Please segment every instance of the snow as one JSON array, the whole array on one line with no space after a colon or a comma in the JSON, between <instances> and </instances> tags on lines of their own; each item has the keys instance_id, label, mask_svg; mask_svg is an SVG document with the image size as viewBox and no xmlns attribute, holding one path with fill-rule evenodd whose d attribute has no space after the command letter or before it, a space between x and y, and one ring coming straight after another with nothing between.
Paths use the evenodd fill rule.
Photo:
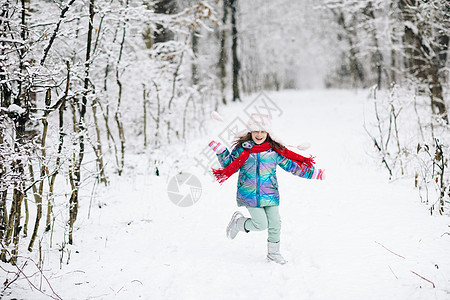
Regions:
<instances>
[{"instance_id":1,"label":"snow","mask_svg":"<svg viewBox=\"0 0 450 300\"><path fill-rule=\"evenodd\" d=\"M8 112L12 113L16 113L16 114L20 115L26 112L23 108L15 104L10 104L8 108Z\"/></svg>"},{"instance_id":2,"label":"snow","mask_svg":"<svg viewBox=\"0 0 450 300\"><path fill-rule=\"evenodd\" d=\"M339 90L311 90L269 93L283 113L273 121L286 141L294 144L309 140L312 146L306 152L316 156L317 166L326 169L327 177L324 182L301 179L278 168L282 223L281 252L289 263L283 266L265 262L267 232L241 233L232 241L226 239L225 228L235 209L236 175L220 186L196 164L194 159L225 126L223 122L209 121L207 135L173 147L160 154L165 163L159 166L160 176L153 176L153 157L138 155L132 158L134 167L128 169L123 177L112 177L109 188L99 188L88 218L89 199L83 199L80 206L74 245L65 247L70 251L70 263L66 253L60 268L56 246L46 254L45 273L56 293L64 299L449 299L450 295L450 233L448 216L431 217L413 188L413 178L388 182L385 170L373 158L371 141L362 127L367 91L354 92ZM201 199L191 207L178 207L170 201L167 192L167 183L179 171L192 173L200 179L202 186ZM49 299L29 288L22 279L12 287L10 296L22 299ZM241 113L252 98L248 96L243 103L230 104L219 112L228 120ZM239 209L248 216L245 208Z\"/></svg>"},{"instance_id":3,"label":"snow","mask_svg":"<svg viewBox=\"0 0 450 300\"><path fill-rule=\"evenodd\" d=\"M405 27L406 27L412 30L413 33L417 36L419 34L419 30L418 30L417 26L416 26L410 21L405 21L404 23Z\"/></svg>"}]
</instances>

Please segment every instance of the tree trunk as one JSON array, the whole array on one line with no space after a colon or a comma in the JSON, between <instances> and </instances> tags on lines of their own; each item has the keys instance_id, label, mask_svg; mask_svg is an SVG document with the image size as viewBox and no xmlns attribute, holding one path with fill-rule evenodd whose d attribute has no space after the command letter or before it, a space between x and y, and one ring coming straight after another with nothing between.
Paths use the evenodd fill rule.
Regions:
<instances>
[{"instance_id":1,"label":"tree trunk","mask_svg":"<svg viewBox=\"0 0 450 300\"><path fill-rule=\"evenodd\" d=\"M237 32L236 16L237 10L236 12L237 0L229 0L231 13L232 36L232 60L233 78L232 82L233 92L233 101L240 100L239 87L239 75L240 65L237 54L238 30Z\"/></svg>"},{"instance_id":2,"label":"tree trunk","mask_svg":"<svg viewBox=\"0 0 450 300\"><path fill-rule=\"evenodd\" d=\"M117 124L119 135L120 142L121 146L121 157L120 164L118 168L118 172L119 176L121 175L124 167L125 151L125 137L120 108L121 104L122 96L122 84L120 79L119 70L121 60L125 41L126 33L126 24L124 21L123 27L122 42L121 40L119 55L116 66L116 81L119 88L118 91L118 98L117 107L115 115L115 119ZM128 0L126 2L126 10L128 9ZM126 18L126 11L125 12L125 20Z\"/></svg>"},{"instance_id":3,"label":"tree trunk","mask_svg":"<svg viewBox=\"0 0 450 300\"><path fill-rule=\"evenodd\" d=\"M147 97L147 93L145 85L143 85L143 126L144 144L144 148L147 148Z\"/></svg>"},{"instance_id":4,"label":"tree trunk","mask_svg":"<svg viewBox=\"0 0 450 300\"><path fill-rule=\"evenodd\" d=\"M7 194L7 189L5 188L6 189L0 191L0 242L3 242L3 239L6 231L8 219L7 212L7 206L6 202ZM4 157L0 155L0 179L3 183L3 179L7 171L4 165L3 161ZM2 145L4 141L3 136L4 132L3 128L0 128L0 145Z\"/></svg>"},{"instance_id":5,"label":"tree trunk","mask_svg":"<svg viewBox=\"0 0 450 300\"><path fill-rule=\"evenodd\" d=\"M8 220L7 213L6 199L7 195L7 190L5 190L0 192L0 241L3 241L4 236Z\"/></svg>"},{"instance_id":6,"label":"tree trunk","mask_svg":"<svg viewBox=\"0 0 450 300\"><path fill-rule=\"evenodd\" d=\"M421 47L419 28L415 26L417 26L417 17L416 13L417 9L417 0L399 0L399 6L401 10L403 20L405 24L404 29L404 33L405 61L405 66L408 71L418 79L422 79L426 78L425 66L426 60L425 56ZM413 25L414 27L410 26Z\"/></svg>"},{"instance_id":7,"label":"tree trunk","mask_svg":"<svg viewBox=\"0 0 450 300\"><path fill-rule=\"evenodd\" d=\"M358 50L355 43L354 39L356 34L351 28L353 26L348 26L345 21L344 13L341 10L339 13L335 13L338 18L338 24L341 26L345 33L345 38L347 39L349 46L349 56L350 74L355 82L359 82L364 88L365 84L365 76L363 67L358 58Z\"/></svg>"},{"instance_id":8,"label":"tree trunk","mask_svg":"<svg viewBox=\"0 0 450 300\"><path fill-rule=\"evenodd\" d=\"M95 129L96 135L97 140L95 145L94 146L94 151L96 155L97 167L99 175L98 174L99 181L103 182L104 185L107 186L108 182L105 174L103 160L103 155L101 137L100 130L98 122L97 111L98 99L95 99L92 103L92 109L94 120Z\"/></svg>"},{"instance_id":9,"label":"tree trunk","mask_svg":"<svg viewBox=\"0 0 450 300\"><path fill-rule=\"evenodd\" d=\"M371 34L375 51L371 53L372 57L372 68L374 68L377 75L377 84L378 88L381 88L382 80L382 73L388 74L387 73L384 67L384 61L383 56L380 50L379 43L377 35L377 30L373 23L376 19L373 5L372 1L369 1L366 6L363 10L363 12L372 22L369 21L367 27L367 31ZM388 78L386 78L387 83Z\"/></svg>"},{"instance_id":10,"label":"tree trunk","mask_svg":"<svg viewBox=\"0 0 450 300\"><path fill-rule=\"evenodd\" d=\"M399 57L398 45L400 44L398 36L399 36L396 26L392 26L391 32L390 37L391 35L391 40L390 61L390 84L394 84L398 82L398 75L397 73L399 69L398 55ZM390 8L391 11L395 10L394 9L394 3L391 3ZM396 13L396 18L400 18L398 17Z\"/></svg>"},{"instance_id":11,"label":"tree trunk","mask_svg":"<svg viewBox=\"0 0 450 300\"><path fill-rule=\"evenodd\" d=\"M192 45L193 59L191 67L191 71L192 83L193 85L197 85L199 83L198 64L197 58L198 54L198 43L199 39L198 34L199 36L199 31L195 28L192 33Z\"/></svg>"},{"instance_id":12,"label":"tree trunk","mask_svg":"<svg viewBox=\"0 0 450 300\"><path fill-rule=\"evenodd\" d=\"M21 208L21 204L24 197L24 195L22 191L23 186L18 186L14 189L13 196L13 205L15 206L14 213L15 213L14 220L14 230L13 239L14 247L11 253L11 263L16 265L17 261L19 242L20 236L19 236L21 229L20 222ZM23 167L21 161L19 164L19 168L23 173Z\"/></svg>"},{"instance_id":13,"label":"tree trunk","mask_svg":"<svg viewBox=\"0 0 450 300\"><path fill-rule=\"evenodd\" d=\"M226 26L227 28L228 11L229 5L228 0L223 0L223 14L221 27L220 32L220 51L219 60L218 64L220 73L219 73L221 93L222 97L222 102L225 106L227 104L226 97L226 70L227 56L226 45L227 31ZM215 109L217 110L217 104Z\"/></svg>"},{"instance_id":14,"label":"tree trunk","mask_svg":"<svg viewBox=\"0 0 450 300\"><path fill-rule=\"evenodd\" d=\"M29 119L29 111L30 105L29 101L30 89L28 80L28 76L25 69L25 61L26 51L25 47L21 47L18 49L19 69L20 75L17 81L18 92L17 97L14 98L14 104L26 108L26 113L20 114L14 121L15 125L14 132L15 130L14 151L19 154L24 144L25 144L25 128L26 124ZM13 162L12 167L13 172L19 179L14 183L13 192L13 201L8 226L9 226L5 244L9 245L11 233L13 236L14 248L11 253L11 263L15 265L17 261L18 249L21 228L20 223L21 205L23 198L23 188L26 178L23 166L24 162L20 154L18 158ZM22 40L27 41L26 11L25 0L21 0L21 30L20 35ZM2 259L4 259L3 252L2 254Z\"/></svg>"},{"instance_id":15,"label":"tree trunk","mask_svg":"<svg viewBox=\"0 0 450 300\"><path fill-rule=\"evenodd\" d=\"M85 122L85 118L87 102L87 94L89 87L89 73L92 38L94 15L94 0L90 0L89 5L89 20L86 52L85 67L84 90L80 107L80 113L78 126L79 134L79 149L78 160L74 162L73 178L74 182L73 190L69 202L70 206L69 211L69 244L73 244L73 225L76 220L78 211L79 189L81 181L81 164L82 164L85 152L84 135L86 133Z\"/></svg>"},{"instance_id":16,"label":"tree trunk","mask_svg":"<svg viewBox=\"0 0 450 300\"><path fill-rule=\"evenodd\" d=\"M47 118L50 112L51 96L51 91L49 88L46 93L45 103L46 109L45 107L43 118L42 116L43 130L41 140L41 148L42 154L41 158L42 160L42 164L40 172L40 179L39 190L36 199L37 211L34 229L28 248L31 253L35 240L37 236L39 226L42 213L42 199L43 193L44 179L46 172L48 172L47 168L46 157L46 149L45 151L48 126ZM30 163L30 169L32 173L32 168ZM34 177L33 175L30 176Z\"/></svg>"}]
</instances>

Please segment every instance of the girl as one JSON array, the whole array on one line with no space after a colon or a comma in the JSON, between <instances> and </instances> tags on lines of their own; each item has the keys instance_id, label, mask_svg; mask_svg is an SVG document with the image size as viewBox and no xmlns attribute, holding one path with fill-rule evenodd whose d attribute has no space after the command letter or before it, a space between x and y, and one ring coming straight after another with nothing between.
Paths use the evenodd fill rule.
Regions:
<instances>
[{"instance_id":1,"label":"girl","mask_svg":"<svg viewBox=\"0 0 450 300\"><path fill-rule=\"evenodd\" d=\"M229 239L234 239L239 231L243 232L268 230L268 249L267 260L282 264L287 263L280 252L280 236L281 222L278 208L279 202L279 195L276 174L276 165L295 175L309 179L324 179L324 171L313 166L314 162L313 157L306 158L287 149L274 136L271 131L271 121L268 115L252 114L248 122L246 134L234 141L234 148L231 153L220 143L213 141L208 144L216 154L223 169L216 170L212 169L213 173L218 181L222 183L238 170L240 170L237 187L237 206L245 206L250 214L251 218L246 218L238 210L234 213L227 227L226 233Z\"/></svg>"}]
</instances>

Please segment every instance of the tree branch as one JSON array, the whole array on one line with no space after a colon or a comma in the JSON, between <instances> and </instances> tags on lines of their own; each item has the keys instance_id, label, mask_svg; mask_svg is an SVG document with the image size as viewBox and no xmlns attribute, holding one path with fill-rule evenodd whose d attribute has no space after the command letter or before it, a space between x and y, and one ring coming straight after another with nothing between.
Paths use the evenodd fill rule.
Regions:
<instances>
[{"instance_id":1,"label":"tree branch","mask_svg":"<svg viewBox=\"0 0 450 300\"><path fill-rule=\"evenodd\" d=\"M43 66L49 51L52 46L60 27L60 25L62 21L65 17L66 12L68 11L70 7L75 1L76 0L70 0L70 1L62 10L60 16L60 18L53 33L47 46L44 51L44 54L40 62L40 65Z\"/></svg>"},{"instance_id":2,"label":"tree branch","mask_svg":"<svg viewBox=\"0 0 450 300\"><path fill-rule=\"evenodd\" d=\"M380 243L376 241L374 242L378 244L388 251L397 256L403 259L407 259L406 258L392 251Z\"/></svg>"}]
</instances>

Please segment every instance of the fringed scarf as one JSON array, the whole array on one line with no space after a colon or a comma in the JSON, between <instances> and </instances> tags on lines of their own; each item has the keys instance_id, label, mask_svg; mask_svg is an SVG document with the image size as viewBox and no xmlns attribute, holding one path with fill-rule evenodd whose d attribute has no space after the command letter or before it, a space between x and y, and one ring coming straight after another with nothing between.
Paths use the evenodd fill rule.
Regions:
<instances>
[{"instance_id":1,"label":"fringed scarf","mask_svg":"<svg viewBox=\"0 0 450 300\"><path fill-rule=\"evenodd\" d=\"M222 169L211 169L211 171L216 178L219 183L223 183L225 181L241 167L249 157L250 153L259 153L268 150L272 147L267 141L259 145L255 144L252 148L248 149L244 148L241 154L232 162L226 167ZM284 157L289 159L295 162L301 166L305 165L310 168L314 165L314 157L310 156L309 158L304 157L294 152L289 150L285 147L279 149L274 148L275 151Z\"/></svg>"}]
</instances>

